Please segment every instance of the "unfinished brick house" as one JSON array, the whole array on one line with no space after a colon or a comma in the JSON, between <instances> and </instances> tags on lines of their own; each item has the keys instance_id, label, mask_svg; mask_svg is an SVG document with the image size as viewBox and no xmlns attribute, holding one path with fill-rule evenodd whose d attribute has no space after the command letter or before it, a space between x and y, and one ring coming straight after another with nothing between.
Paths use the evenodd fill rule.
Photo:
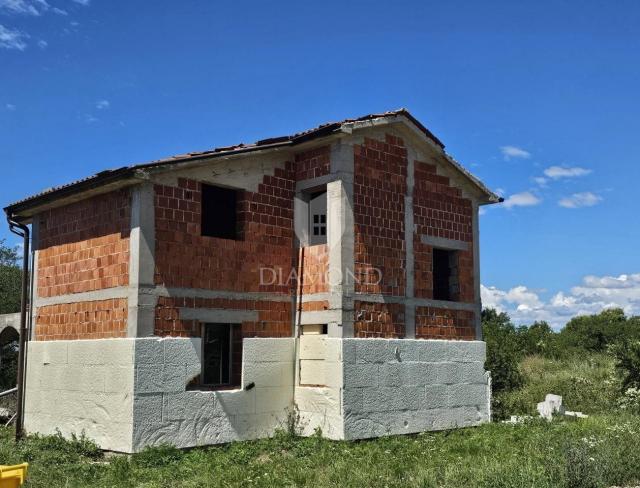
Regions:
<instances>
[{"instance_id":1,"label":"unfinished brick house","mask_svg":"<svg viewBox=\"0 0 640 488\"><path fill-rule=\"evenodd\" d=\"M329 439L353 439L474 425L490 420L490 380L484 369L485 347L481 337L478 232L478 207L500 199L444 152L444 145L405 109L322 125L299 134L211 150L103 172L7 206L7 216L32 226L34 273L26 387L25 427L29 432L85 433L105 449L130 452L161 442L187 447L272 435L295 409L302 436L320 428Z\"/></svg>"}]
</instances>

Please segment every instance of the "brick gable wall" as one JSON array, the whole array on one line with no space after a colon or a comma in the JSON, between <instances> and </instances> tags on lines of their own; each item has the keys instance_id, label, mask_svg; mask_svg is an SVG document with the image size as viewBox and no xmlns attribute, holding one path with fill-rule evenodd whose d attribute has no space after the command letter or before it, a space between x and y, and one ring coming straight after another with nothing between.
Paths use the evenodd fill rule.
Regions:
<instances>
[{"instance_id":1,"label":"brick gable wall","mask_svg":"<svg viewBox=\"0 0 640 488\"><path fill-rule=\"evenodd\" d=\"M130 214L130 198L128 190L120 190L91 198L47 211L39 215L39 239L37 292L39 297L49 297L128 285Z\"/></svg>"},{"instance_id":2,"label":"brick gable wall","mask_svg":"<svg viewBox=\"0 0 640 488\"><path fill-rule=\"evenodd\" d=\"M432 247L422 243L420 236L425 235L467 242L469 246L469 251L458 251L458 261L460 289L458 301L474 302L472 207L471 201L462 197L461 190L452 186L449 178L436 174L436 166L425 162L415 161L414 208L414 222L416 229L414 236L415 297L433 299Z\"/></svg>"},{"instance_id":3,"label":"brick gable wall","mask_svg":"<svg viewBox=\"0 0 640 488\"><path fill-rule=\"evenodd\" d=\"M354 146L354 211L355 233L355 291L363 293L379 293L385 295L404 296L406 288L404 234L404 198L406 191L407 163L407 151L402 140L388 134L384 142L365 137L364 144ZM380 270L381 276L376 273L374 269Z\"/></svg>"}]
</instances>

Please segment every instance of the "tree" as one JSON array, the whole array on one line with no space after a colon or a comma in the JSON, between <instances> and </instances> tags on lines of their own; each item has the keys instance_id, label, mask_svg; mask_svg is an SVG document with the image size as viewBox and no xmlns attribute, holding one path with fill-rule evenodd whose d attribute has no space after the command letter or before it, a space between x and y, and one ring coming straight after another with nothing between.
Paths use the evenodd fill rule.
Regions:
<instances>
[{"instance_id":1,"label":"tree","mask_svg":"<svg viewBox=\"0 0 640 488\"><path fill-rule=\"evenodd\" d=\"M0 242L0 314L20 312L21 292L21 278L22 272L21 267L18 265L19 259L18 251L5 245L5 241L3 238Z\"/></svg>"},{"instance_id":2,"label":"tree","mask_svg":"<svg viewBox=\"0 0 640 488\"><path fill-rule=\"evenodd\" d=\"M506 313L499 313L493 309L483 309L482 316L483 335L487 346L486 370L491 371L492 383L492 389L494 393L513 390L521 386L523 379L519 369L519 362L523 355L519 347L516 330L509 317Z\"/></svg>"},{"instance_id":3,"label":"tree","mask_svg":"<svg viewBox=\"0 0 640 488\"><path fill-rule=\"evenodd\" d=\"M598 314L594 315L575 317L569 321L559 335L560 342L567 348L579 349L594 352L604 352L611 345L620 342L629 333L633 330L629 325L623 310L619 308L613 308L604 310Z\"/></svg>"}]
</instances>

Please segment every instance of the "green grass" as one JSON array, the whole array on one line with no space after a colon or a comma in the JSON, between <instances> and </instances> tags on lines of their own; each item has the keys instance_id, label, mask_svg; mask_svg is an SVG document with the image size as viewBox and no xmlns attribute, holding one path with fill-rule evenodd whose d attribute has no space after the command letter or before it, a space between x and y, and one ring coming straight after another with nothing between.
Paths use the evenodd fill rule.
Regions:
<instances>
[{"instance_id":1,"label":"green grass","mask_svg":"<svg viewBox=\"0 0 640 488\"><path fill-rule=\"evenodd\" d=\"M521 361L520 368L524 378L524 385L520 389L496 396L494 400L498 402L497 409L505 415L520 414L537 415L536 404L544 400L546 393L553 393L563 396L563 403L568 410L581 411L587 414L608 413L615 407L620 393L620 384L615 375L613 357L603 354L591 354L560 359L549 359L538 356L530 356Z\"/></svg>"},{"instance_id":2,"label":"green grass","mask_svg":"<svg viewBox=\"0 0 640 488\"><path fill-rule=\"evenodd\" d=\"M182 451L171 448L155 448L133 456L104 457L90 442L79 440L69 442L57 437L31 437L17 446L13 442L10 429L0 429L0 463L30 462L29 487L162 487L253 486L276 487L301 486L320 487L555 487L587 487L621 485L640 480L640 450L637 445L640 434L640 416L596 416L582 421L536 421L523 425L492 424L455 431L393 437L357 442L335 442L317 438L293 438L283 434L271 439Z\"/></svg>"}]
</instances>

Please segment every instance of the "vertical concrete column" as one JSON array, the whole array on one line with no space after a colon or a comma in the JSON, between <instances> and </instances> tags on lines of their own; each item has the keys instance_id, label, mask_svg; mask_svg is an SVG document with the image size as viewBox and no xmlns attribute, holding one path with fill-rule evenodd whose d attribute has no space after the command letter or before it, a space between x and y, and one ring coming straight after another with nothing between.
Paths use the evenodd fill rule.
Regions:
<instances>
[{"instance_id":1,"label":"vertical concrete column","mask_svg":"<svg viewBox=\"0 0 640 488\"><path fill-rule=\"evenodd\" d=\"M482 308L480 286L480 265L479 242L480 238L479 231L479 206L477 200L472 200L472 226L473 248L474 276L474 303L476 303L475 323L476 337L477 340L482 340L482 335L481 314Z\"/></svg>"},{"instance_id":2,"label":"vertical concrete column","mask_svg":"<svg viewBox=\"0 0 640 488\"><path fill-rule=\"evenodd\" d=\"M157 297L153 294L155 266L155 225L154 192L152 183L146 182L132 188L131 205L130 255L129 268L128 319L128 337L139 337L152 336L154 332L154 320Z\"/></svg>"},{"instance_id":3,"label":"vertical concrete column","mask_svg":"<svg viewBox=\"0 0 640 488\"><path fill-rule=\"evenodd\" d=\"M413 148L409 147L407 153L407 159L408 157L404 216L405 235L404 233L406 254L405 261L406 291L405 310L405 338L415 339L415 304L413 300L414 296L414 281L415 277L414 272L414 221L413 198L415 179L415 163L417 155Z\"/></svg>"},{"instance_id":4,"label":"vertical concrete column","mask_svg":"<svg viewBox=\"0 0 640 488\"><path fill-rule=\"evenodd\" d=\"M327 210L328 214L327 237L329 256L329 306L331 310L338 310L342 322L328 324L328 335L334 337L353 337L355 280L354 267L354 215L353 211L354 193L354 153L352 145L340 140L331 146L331 173L337 176L336 180L327 184Z\"/></svg>"},{"instance_id":5,"label":"vertical concrete column","mask_svg":"<svg viewBox=\"0 0 640 488\"><path fill-rule=\"evenodd\" d=\"M37 313L38 289L38 266L39 244L39 215L35 215L32 220L31 237L32 260L31 267L31 288L30 311L30 336L27 340L35 340L35 333Z\"/></svg>"}]
</instances>

